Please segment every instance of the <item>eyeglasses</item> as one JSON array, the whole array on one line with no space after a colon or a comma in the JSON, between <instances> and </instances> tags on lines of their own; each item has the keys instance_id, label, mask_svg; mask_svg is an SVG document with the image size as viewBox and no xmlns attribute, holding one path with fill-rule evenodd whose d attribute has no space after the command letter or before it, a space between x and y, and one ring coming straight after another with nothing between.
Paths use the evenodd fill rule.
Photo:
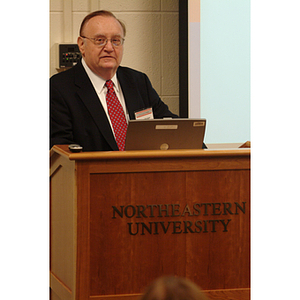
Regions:
<instances>
[{"instance_id":1,"label":"eyeglasses","mask_svg":"<svg viewBox=\"0 0 300 300\"><path fill-rule=\"evenodd\" d=\"M104 37L95 38L91 38L83 36L80 37L85 38L91 40L94 44L98 46L103 47L107 44L108 40L110 40L113 46L116 47L117 47L123 44L125 40L124 38L118 37L114 37L110 39L108 39Z\"/></svg>"}]
</instances>

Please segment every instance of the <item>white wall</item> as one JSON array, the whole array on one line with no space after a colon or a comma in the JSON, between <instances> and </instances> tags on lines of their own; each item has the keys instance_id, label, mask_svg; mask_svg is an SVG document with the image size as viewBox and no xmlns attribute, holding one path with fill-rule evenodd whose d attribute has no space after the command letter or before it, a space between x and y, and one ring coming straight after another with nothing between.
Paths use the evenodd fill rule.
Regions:
<instances>
[{"instance_id":1,"label":"white wall","mask_svg":"<svg viewBox=\"0 0 300 300\"><path fill-rule=\"evenodd\" d=\"M100 9L110 10L125 23L127 30L124 47L123 66L128 66L146 73L149 77L154 87L162 99L175 114L179 114L179 65L178 32L178 0L120 0L116 1L108 0L50 0L50 76L56 73L56 56L54 44L63 42L76 43L81 22L84 17L92 11Z\"/></svg>"}]
</instances>

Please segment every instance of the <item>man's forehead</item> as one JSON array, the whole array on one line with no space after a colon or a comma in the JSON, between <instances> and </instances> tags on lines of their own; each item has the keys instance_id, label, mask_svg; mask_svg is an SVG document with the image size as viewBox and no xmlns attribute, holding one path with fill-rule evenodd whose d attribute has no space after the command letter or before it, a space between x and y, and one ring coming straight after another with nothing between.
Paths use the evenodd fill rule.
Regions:
<instances>
[{"instance_id":1,"label":"man's forehead","mask_svg":"<svg viewBox=\"0 0 300 300\"><path fill-rule=\"evenodd\" d=\"M121 24L114 17L106 16L95 16L87 22L85 27L84 30L89 32L90 33L99 34L105 32L99 32L102 31L114 31L115 34L122 34L123 30Z\"/></svg>"}]
</instances>

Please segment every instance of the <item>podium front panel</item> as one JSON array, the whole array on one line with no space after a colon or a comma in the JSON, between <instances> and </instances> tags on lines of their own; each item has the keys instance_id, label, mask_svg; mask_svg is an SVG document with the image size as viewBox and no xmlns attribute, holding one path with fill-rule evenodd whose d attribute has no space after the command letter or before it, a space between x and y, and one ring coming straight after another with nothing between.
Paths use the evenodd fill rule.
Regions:
<instances>
[{"instance_id":1,"label":"podium front panel","mask_svg":"<svg viewBox=\"0 0 300 300\"><path fill-rule=\"evenodd\" d=\"M186 277L197 283L205 290L243 288L249 287L250 278L249 220L250 213L249 192L249 171L234 171L168 172L93 174L90 178L91 195L90 212L90 255L91 295L139 294L149 282L162 275L174 275Z\"/></svg>"}]
</instances>

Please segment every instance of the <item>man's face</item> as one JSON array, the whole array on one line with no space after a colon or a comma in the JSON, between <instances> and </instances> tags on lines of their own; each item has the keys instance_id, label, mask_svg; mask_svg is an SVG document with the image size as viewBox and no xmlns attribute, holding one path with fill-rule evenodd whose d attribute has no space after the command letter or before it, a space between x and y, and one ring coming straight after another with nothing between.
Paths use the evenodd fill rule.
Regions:
<instances>
[{"instance_id":1,"label":"man's face","mask_svg":"<svg viewBox=\"0 0 300 300\"><path fill-rule=\"evenodd\" d=\"M96 16L91 19L85 24L82 35L86 37L86 38L79 37L78 42L79 48L88 66L92 71L106 80L111 79L114 75L116 73L117 69L121 62L123 54L123 44L117 47L113 46L110 39L117 37L124 38L123 30L121 26L117 20L113 17L101 16ZM99 46L95 45L93 40L87 39L88 38L99 38L100 37L104 37L109 39L105 46Z\"/></svg>"}]
</instances>

